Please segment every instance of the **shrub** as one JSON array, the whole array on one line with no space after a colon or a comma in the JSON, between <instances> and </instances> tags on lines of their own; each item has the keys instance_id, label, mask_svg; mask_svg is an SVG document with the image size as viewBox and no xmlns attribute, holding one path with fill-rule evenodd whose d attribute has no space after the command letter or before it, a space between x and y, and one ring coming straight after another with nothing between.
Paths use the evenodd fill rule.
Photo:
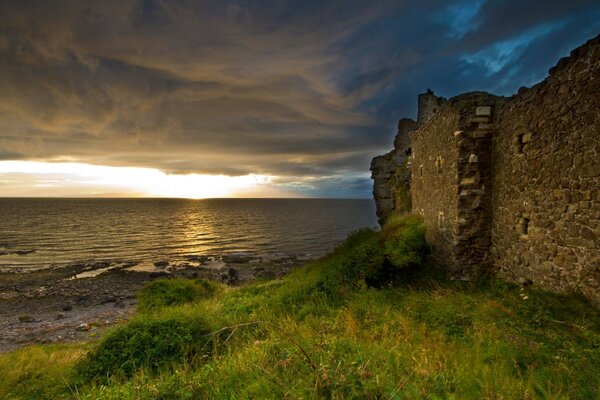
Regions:
<instances>
[{"instance_id":1,"label":"shrub","mask_svg":"<svg viewBox=\"0 0 600 400\"><path fill-rule=\"evenodd\" d=\"M397 216L395 215L389 218L383 227L381 233L381 238L384 255L391 265L397 269L403 269L421 266L424 262L429 250L425 237L426 227L421 217L414 215Z\"/></svg>"},{"instance_id":2,"label":"shrub","mask_svg":"<svg viewBox=\"0 0 600 400\"><path fill-rule=\"evenodd\" d=\"M207 356L213 351L214 337L210 336L211 329L204 320L195 316L180 316L168 317L155 315L151 316L146 315L131 322L107 335L78 365L78 373L85 381L96 380L104 383L110 378L115 377L120 378L131 377L137 370L142 368L151 372L156 372L174 363L180 363L189 361L198 356Z\"/></svg>"},{"instance_id":3,"label":"shrub","mask_svg":"<svg viewBox=\"0 0 600 400\"><path fill-rule=\"evenodd\" d=\"M377 232L369 230L360 231L350 237L348 241L349 247L345 261L346 267L353 271L353 277L367 278L378 274L380 270L384 267L385 259Z\"/></svg>"},{"instance_id":4,"label":"shrub","mask_svg":"<svg viewBox=\"0 0 600 400\"><path fill-rule=\"evenodd\" d=\"M215 282L203 278L199 278L194 281L197 287L197 293L200 298L210 298L217 294L222 288L222 286Z\"/></svg>"},{"instance_id":5,"label":"shrub","mask_svg":"<svg viewBox=\"0 0 600 400\"><path fill-rule=\"evenodd\" d=\"M218 285L203 279L199 279L195 281L179 278L172 279L164 278L152 281L148 283L138 292L137 296L138 304L137 303L138 310L145 312L152 311L167 306L171 306L194 302L200 299L212 297L219 289Z\"/></svg>"}]
</instances>

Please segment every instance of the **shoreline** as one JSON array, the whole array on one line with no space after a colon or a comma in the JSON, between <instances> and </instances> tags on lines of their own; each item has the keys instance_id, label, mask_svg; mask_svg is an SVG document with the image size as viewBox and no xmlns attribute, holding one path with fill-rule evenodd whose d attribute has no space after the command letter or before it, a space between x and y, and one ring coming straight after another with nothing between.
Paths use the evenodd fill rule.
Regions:
<instances>
[{"instance_id":1,"label":"shoreline","mask_svg":"<svg viewBox=\"0 0 600 400\"><path fill-rule=\"evenodd\" d=\"M64 266L18 273L0 272L0 354L31 344L68 343L86 341L99 336L106 329L135 315L136 293L146 282L162 277L204 278L234 286L262 278L271 279L280 277L311 260L289 257L278 260L264 260L242 255L218 256L190 256L190 261L175 265L166 260L157 261L151 268L131 262L112 263L104 261L75 263Z\"/></svg>"}]
</instances>

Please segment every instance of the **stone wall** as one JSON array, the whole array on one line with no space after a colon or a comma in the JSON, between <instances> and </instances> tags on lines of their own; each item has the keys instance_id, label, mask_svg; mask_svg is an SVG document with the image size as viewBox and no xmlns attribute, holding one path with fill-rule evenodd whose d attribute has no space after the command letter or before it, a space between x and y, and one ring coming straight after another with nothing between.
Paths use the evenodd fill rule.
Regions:
<instances>
[{"instance_id":1,"label":"stone wall","mask_svg":"<svg viewBox=\"0 0 600 400\"><path fill-rule=\"evenodd\" d=\"M600 303L600 35L574 51L551 70L547 79L530 89L523 88L512 98L501 98L481 92L468 93L447 100L437 97L430 91L419 96L419 124L410 137L412 180L411 185L412 213L422 214L428 227L427 238L432 246L434 259L461 279L471 279L494 273L514 281L531 283L544 288L562 292L582 292L595 302Z\"/></svg>"},{"instance_id":2,"label":"stone wall","mask_svg":"<svg viewBox=\"0 0 600 400\"><path fill-rule=\"evenodd\" d=\"M460 130L460 118L454 107L450 104L428 121L420 125L418 129L411 135L412 147L412 172L411 187L413 212L422 215L428 227L427 234L427 239L434 247L432 254L435 259L453 270L457 268L454 245L458 233L456 227L458 204L456 166L458 158L457 138L454 133Z\"/></svg>"},{"instance_id":3,"label":"stone wall","mask_svg":"<svg viewBox=\"0 0 600 400\"><path fill-rule=\"evenodd\" d=\"M459 96L455 100L460 111L460 132L457 132L458 157L456 171L458 183L458 204L457 237L454 245L457 259L460 267L456 273L462 279L475 279L492 274L490 251L492 231L492 151L491 147L493 131L492 118L499 99L497 97L481 92L475 92Z\"/></svg>"},{"instance_id":4,"label":"stone wall","mask_svg":"<svg viewBox=\"0 0 600 400\"><path fill-rule=\"evenodd\" d=\"M439 263L446 266L456 276L462 279L471 279L490 272L491 218L491 162L492 112L498 99L481 91L461 95L451 99L425 123L421 124L411 136L412 144L412 191L413 211L423 216L428 227L427 238L434 248L432 254Z\"/></svg>"},{"instance_id":5,"label":"stone wall","mask_svg":"<svg viewBox=\"0 0 600 400\"><path fill-rule=\"evenodd\" d=\"M409 134L416 128L416 123L413 119L404 118L399 121L397 133L394 142L394 149L388 153L374 158L371 163L372 179L374 180L373 193L376 204L379 223L383 224L388 215L395 211L401 212L409 212L411 208L410 187L410 166L408 163L411 150Z\"/></svg>"},{"instance_id":6,"label":"stone wall","mask_svg":"<svg viewBox=\"0 0 600 400\"><path fill-rule=\"evenodd\" d=\"M565 292L578 290L600 303L600 44L598 38L572 52L571 57L561 60L546 80L528 90L523 90L504 104L497 113L493 152L494 156L493 205L494 223L492 252L495 265L501 275L516 281L526 279L539 286Z\"/></svg>"},{"instance_id":7,"label":"stone wall","mask_svg":"<svg viewBox=\"0 0 600 400\"><path fill-rule=\"evenodd\" d=\"M436 113L444 106L446 102L445 98L436 96L429 88L426 92L418 95L418 105L417 124L421 125L425 123Z\"/></svg>"}]
</instances>

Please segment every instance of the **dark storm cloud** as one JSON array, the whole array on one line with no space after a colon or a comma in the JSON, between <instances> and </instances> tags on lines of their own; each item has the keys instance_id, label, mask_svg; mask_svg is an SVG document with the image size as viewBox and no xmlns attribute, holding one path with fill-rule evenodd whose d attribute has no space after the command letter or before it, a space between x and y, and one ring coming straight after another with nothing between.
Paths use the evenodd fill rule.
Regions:
<instances>
[{"instance_id":1,"label":"dark storm cloud","mask_svg":"<svg viewBox=\"0 0 600 400\"><path fill-rule=\"evenodd\" d=\"M567 1L561 0L532 1L512 0L488 0L482 4L477 17L479 24L478 29L465 35L460 44L462 48L472 51L476 51L489 44L513 38L540 25L579 17L598 7L598 2L594 0L571 0Z\"/></svg>"},{"instance_id":2,"label":"dark storm cloud","mask_svg":"<svg viewBox=\"0 0 600 400\"><path fill-rule=\"evenodd\" d=\"M255 173L280 176L279 184L315 195L368 195L370 184L368 177L369 158L390 148L397 119L415 113L416 94L430 87L446 97L474 88L509 94L544 77L546 70L568 51L600 31L600 9L591 1L537 1L529 2L480 0L440 1L206 1L176 0L62 1L0 0L0 159L74 160L99 164L153 167L176 173L192 172L237 175Z\"/></svg>"}]
</instances>

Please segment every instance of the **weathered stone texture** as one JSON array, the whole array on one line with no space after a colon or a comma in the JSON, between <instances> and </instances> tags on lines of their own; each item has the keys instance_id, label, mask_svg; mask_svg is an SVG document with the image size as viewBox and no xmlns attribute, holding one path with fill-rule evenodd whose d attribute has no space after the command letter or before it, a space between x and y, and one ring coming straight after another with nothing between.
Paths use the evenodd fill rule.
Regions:
<instances>
[{"instance_id":1,"label":"weathered stone texture","mask_svg":"<svg viewBox=\"0 0 600 400\"><path fill-rule=\"evenodd\" d=\"M600 304L600 57L600 42L597 38L572 52L571 57L561 60L545 81L511 98L497 113L493 152L494 157L493 204L494 225L493 236L493 255L495 266L500 274L512 280L529 279L539 286L563 292L580 291Z\"/></svg>"},{"instance_id":2,"label":"weathered stone texture","mask_svg":"<svg viewBox=\"0 0 600 400\"><path fill-rule=\"evenodd\" d=\"M394 141L394 149L385 155L374 158L371 163L372 179L374 180L373 193L376 204L379 223L383 224L388 215L395 211L404 212L409 212L411 208L410 201L410 167L408 163L410 152L410 140L409 135L416 127L415 121L411 119L405 118L399 121L397 134Z\"/></svg>"},{"instance_id":3,"label":"weathered stone texture","mask_svg":"<svg viewBox=\"0 0 600 400\"><path fill-rule=\"evenodd\" d=\"M547 79L530 89L522 88L516 96L506 99L479 92L467 93L448 100L436 97L431 91L419 96L419 125L411 135L412 165L411 191L413 212L423 216L428 227L427 238L433 248L433 257L460 279L470 279L494 273L516 282L530 281L541 287L561 292L581 292L600 305L600 35L560 60ZM384 170L392 172L396 158L388 153ZM389 193L380 188L383 201Z\"/></svg>"},{"instance_id":4,"label":"weathered stone texture","mask_svg":"<svg viewBox=\"0 0 600 400\"><path fill-rule=\"evenodd\" d=\"M457 239L458 233L456 223L458 219L458 177L456 172L458 156L458 138L455 134L460 128L460 119L456 109L451 105L437 113L436 117L423 124L411 135L412 147L412 172L411 187L413 212L422 215L428 227L427 234L427 239L434 247L433 255L436 260L454 270L460 267L456 261L454 245Z\"/></svg>"},{"instance_id":5,"label":"weathered stone texture","mask_svg":"<svg viewBox=\"0 0 600 400\"><path fill-rule=\"evenodd\" d=\"M434 247L433 254L437 261L451 270L454 275L462 279L471 279L490 272L491 219L491 164L492 110L498 98L482 92L473 92L452 98L427 122L421 125L412 135L412 188L413 212L422 214L428 227L428 240Z\"/></svg>"},{"instance_id":6,"label":"weathered stone texture","mask_svg":"<svg viewBox=\"0 0 600 400\"><path fill-rule=\"evenodd\" d=\"M446 99L442 97L435 96L433 92L429 88L426 92L418 95L418 107L417 124L420 126L428 121L445 105Z\"/></svg>"}]
</instances>

